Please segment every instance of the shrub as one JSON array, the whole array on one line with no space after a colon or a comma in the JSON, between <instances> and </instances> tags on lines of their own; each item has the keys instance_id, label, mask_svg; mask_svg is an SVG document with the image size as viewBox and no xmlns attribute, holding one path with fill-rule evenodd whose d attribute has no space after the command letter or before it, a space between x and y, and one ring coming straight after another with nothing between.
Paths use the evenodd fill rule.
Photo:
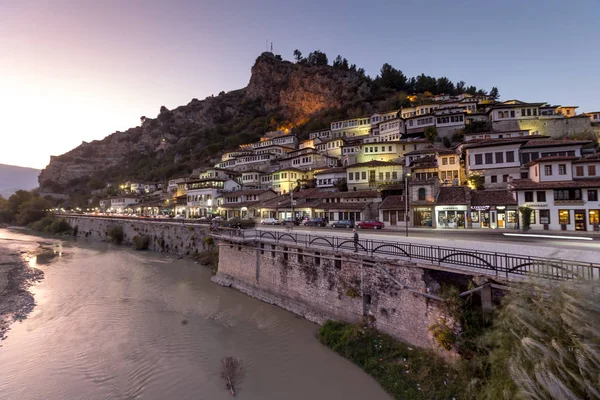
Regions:
<instances>
[{"instance_id":1,"label":"shrub","mask_svg":"<svg viewBox=\"0 0 600 400\"><path fill-rule=\"evenodd\" d=\"M121 244L124 238L124 234L123 229L120 225L114 225L110 227L109 227L107 232L107 236L109 237L111 242L117 244Z\"/></svg>"},{"instance_id":2,"label":"shrub","mask_svg":"<svg viewBox=\"0 0 600 400\"><path fill-rule=\"evenodd\" d=\"M30 228L39 232L51 233L54 234L69 233L71 232L71 228L67 221L63 218L57 218L52 215L47 215L47 216L29 225Z\"/></svg>"},{"instance_id":3,"label":"shrub","mask_svg":"<svg viewBox=\"0 0 600 400\"><path fill-rule=\"evenodd\" d=\"M142 235L140 236L136 235L132 238L133 248L136 250L147 250L149 246L150 238L148 235Z\"/></svg>"}]
</instances>

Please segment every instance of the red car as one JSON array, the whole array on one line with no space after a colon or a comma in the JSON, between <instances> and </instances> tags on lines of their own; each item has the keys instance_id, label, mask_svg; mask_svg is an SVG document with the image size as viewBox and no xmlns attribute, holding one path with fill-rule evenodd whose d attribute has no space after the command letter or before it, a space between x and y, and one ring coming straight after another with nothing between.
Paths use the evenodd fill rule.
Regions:
<instances>
[{"instance_id":1,"label":"red car","mask_svg":"<svg viewBox=\"0 0 600 400\"><path fill-rule=\"evenodd\" d=\"M364 221L356 223L356 228L363 229L380 229L384 228L384 224L382 222L375 220L367 220L369 221Z\"/></svg>"}]
</instances>

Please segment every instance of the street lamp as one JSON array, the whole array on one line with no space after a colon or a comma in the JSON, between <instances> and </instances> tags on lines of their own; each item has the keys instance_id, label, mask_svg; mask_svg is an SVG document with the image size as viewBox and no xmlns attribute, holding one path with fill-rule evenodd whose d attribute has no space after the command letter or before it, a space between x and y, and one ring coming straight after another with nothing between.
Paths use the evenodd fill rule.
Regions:
<instances>
[{"instance_id":1,"label":"street lamp","mask_svg":"<svg viewBox=\"0 0 600 400\"><path fill-rule=\"evenodd\" d=\"M406 173L405 176L405 213L404 217L405 227L405 234L407 238L408 236L408 218L407 218L409 211L409 205L408 184L408 180L411 175L410 173Z\"/></svg>"}]
</instances>

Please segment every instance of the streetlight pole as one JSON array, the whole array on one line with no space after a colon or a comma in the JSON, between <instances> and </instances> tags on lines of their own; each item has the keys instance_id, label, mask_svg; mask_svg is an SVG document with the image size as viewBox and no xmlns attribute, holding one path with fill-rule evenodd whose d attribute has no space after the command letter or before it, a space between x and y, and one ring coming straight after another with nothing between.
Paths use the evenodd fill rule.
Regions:
<instances>
[{"instance_id":1,"label":"streetlight pole","mask_svg":"<svg viewBox=\"0 0 600 400\"><path fill-rule=\"evenodd\" d=\"M405 205L405 212L404 216L405 228L405 236L408 237L408 221L409 205L408 184L408 180L411 175L410 173L406 173L405 176Z\"/></svg>"}]
</instances>

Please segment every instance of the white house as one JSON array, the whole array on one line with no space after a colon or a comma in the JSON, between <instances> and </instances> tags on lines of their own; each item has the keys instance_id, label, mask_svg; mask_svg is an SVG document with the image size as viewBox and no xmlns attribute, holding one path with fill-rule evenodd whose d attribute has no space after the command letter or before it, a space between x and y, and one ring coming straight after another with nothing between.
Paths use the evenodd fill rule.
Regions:
<instances>
[{"instance_id":1,"label":"white house","mask_svg":"<svg viewBox=\"0 0 600 400\"><path fill-rule=\"evenodd\" d=\"M186 182L187 192L186 217L193 217L210 216L217 212L218 205L216 199L226 192L239 191L241 186L236 180L213 177L190 181Z\"/></svg>"},{"instance_id":2,"label":"white house","mask_svg":"<svg viewBox=\"0 0 600 400\"><path fill-rule=\"evenodd\" d=\"M486 189L499 189L506 188L507 182L511 179L521 179L520 161L519 152L522 145L528 141L525 137L521 139L507 139L487 140L476 143L469 143L464 145L465 153L465 166L467 179L473 175L480 175L484 177Z\"/></svg>"},{"instance_id":3,"label":"white house","mask_svg":"<svg viewBox=\"0 0 600 400\"><path fill-rule=\"evenodd\" d=\"M384 186L403 182L403 167L401 163L397 162L375 161L364 162L348 166L346 170L347 174L347 180L348 190L352 191L368 189L375 189Z\"/></svg>"},{"instance_id":4,"label":"white house","mask_svg":"<svg viewBox=\"0 0 600 400\"><path fill-rule=\"evenodd\" d=\"M512 190L520 206L528 207L532 209L530 221L532 228L537 229L584 231L598 231L600 222L600 205L598 194L600 187L600 157L597 153L591 156L581 158L570 156L554 156L536 159L527 164L529 171L529 178L516 180L509 184L509 189Z\"/></svg>"},{"instance_id":5,"label":"white house","mask_svg":"<svg viewBox=\"0 0 600 400\"><path fill-rule=\"evenodd\" d=\"M314 176L316 180L316 187L321 189L334 188L339 181L346 179L346 168L342 167L336 168L330 168L315 172Z\"/></svg>"}]
</instances>

